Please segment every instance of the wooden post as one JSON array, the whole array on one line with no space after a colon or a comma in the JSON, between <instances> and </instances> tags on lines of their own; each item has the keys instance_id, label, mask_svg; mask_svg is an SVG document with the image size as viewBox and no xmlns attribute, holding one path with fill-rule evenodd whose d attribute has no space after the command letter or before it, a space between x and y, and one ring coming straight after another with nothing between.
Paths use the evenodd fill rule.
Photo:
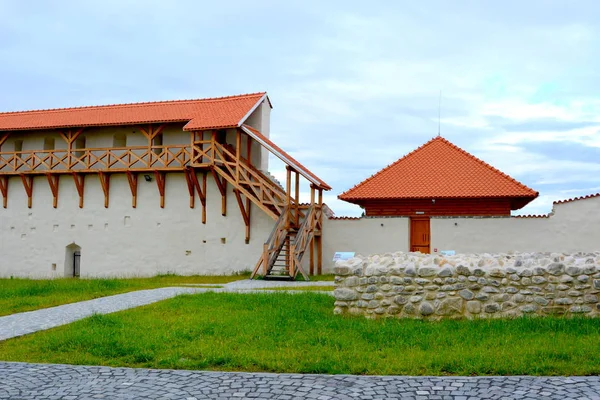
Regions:
<instances>
[{"instance_id":1,"label":"wooden post","mask_svg":"<svg viewBox=\"0 0 600 400\"><path fill-rule=\"evenodd\" d=\"M291 168L288 166L286 166L286 203L288 207L288 214L286 230L290 228L292 212L291 207Z\"/></svg>"},{"instance_id":2,"label":"wooden post","mask_svg":"<svg viewBox=\"0 0 600 400\"><path fill-rule=\"evenodd\" d=\"M317 274L320 275L322 274L322 225L320 234L316 237L317 241L316 240L317 248ZM318 192L318 201L319 207L322 211L323 197L323 189L319 187Z\"/></svg>"},{"instance_id":3,"label":"wooden post","mask_svg":"<svg viewBox=\"0 0 600 400\"><path fill-rule=\"evenodd\" d=\"M21 174L20 176L28 198L28 208L32 208L32 202L33 180L33 176L31 175L27 175Z\"/></svg>"},{"instance_id":4,"label":"wooden post","mask_svg":"<svg viewBox=\"0 0 600 400\"><path fill-rule=\"evenodd\" d=\"M295 192L295 206L296 210L295 221L295 227L297 228L299 227L300 207L299 195L300 193L300 175L298 171L296 171Z\"/></svg>"},{"instance_id":5,"label":"wooden post","mask_svg":"<svg viewBox=\"0 0 600 400\"><path fill-rule=\"evenodd\" d=\"M0 176L0 191L3 197L3 208L7 208L8 192L8 176Z\"/></svg>"},{"instance_id":6,"label":"wooden post","mask_svg":"<svg viewBox=\"0 0 600 400\"><path fill-rule=\"evenodd\" d=\"M268 249L268 244L266 243L264 243L263 248L263 277L267 275L268 271L269 256Z\"/></svg>"},{"instance_id":7,"label":"wooden post","mask_svg":"<svg viewBox=\"0 0 600 400\"><path fill-rule=\"evenodd\" d=\"M246 198L246 211L248 219L248 223L246 226L246 231L245 244L249 244L250 239L251 221L251 201L247 196Z\"/></svg>"},{"instance_id":8,"label":"wooden post","mask_svg":"<svg viewBox=\"0 0 600 400\"><path fill-rule=\"evenodd\" d=\"M79 197L79 208L83 208L84 202L84 191L85 175L81 174L82 175L75 173L77 172L73 172L72 174L74 181Z\"/></svg>"},{"instance_id":9,"label":"wooden post","mask_svg":"<svg viewBox=\"0 0 600 400\"><path fill-rule=\"evenodd\" d=\"M210 169L213 176L217 186L221 194L222 200L222 215L226 217L227 207L227 180L223 178L223 179L220 178L215 168L214 167Z\"/></svg>"},{"instance_id":10,"label":"wooden post","mask_svg":"<svg viewBox=\"0 0 600 400\"><path fill-rule=\"evenodd\" d=\"M310 239L309 248L309 271L310 275L314 275L314 236Z\"/></svg>"},{"instance_id":11,"label":"wooden post","mask_svg":"<svg viewBox=\"0 0 600 400\"><path fill-rule=\"evenodd\" d=\"M292 277L296 276L295 275L295 268L296 268L295 264L295 260L296 260L294 255L295 251L295 244L292 243L290 247L290 256L289 275Z\"/></svg>"},{"instance_id":12,"label":"wooden post","mask_svg":"<svg viewBox=\"0 0 600 400\"><path fill-rule=\"evenodd\" d=\"M103 172L99 172L98 174L102 188L104 193L105 199L104 207L107 208L109 207L109 203L110 181L110 174L107 174Z\"/></svg>"},{"instance_id":13,"label":"wooden post","mask_svg":"<svg viewBox=\"0 0 600 400\"><path fill-rule=\"evenodd\" d=\"M58 174L54 175L47 173L49 174L46 174L53 197L53 208L57 208L58 197L59 191L59 175Z\"/></svg>"},{"instance_id":14,"label":"wooden post","mask_svg":"<svg viewBox=\"0 0 600 400\"><path fill-rule=\"evenodd\" d=\"M160 197L160 207L164 209L165 199L165 173L160 171L154 171L155 176L159 193Z\"/></svg>"},{"instance_id":15,"label":"wooden post","mask_svg":"<svg viewBox=\"0 0 600 400\"><path fill-rule=\"evenodd\" d=\"M203 204L202 213L202 223L206 225L206 204L207 184L207 173L203 171L203 178L202 187L203 197L202 206Z\"/></svg>"},{"instance_id":16,"label":"wooden post","mask_svg":"<svg viewBox=\"0 0 600 400\"><path fill-rule=\"evenodd\" d=\"M138 174L136 173L132 173L131 171L127 171L126 173L128 180L132 197L132 207L135 208L137 207L137 196L138 178Z\"/></svg>"},{"instance_id":17,"label":"wooden post","mask_svg":"<svg viewBox=\"0 0 600 400\"><path fill-rule=\"evenodd\" d=\"M239 185L240 170L241 148L242 139L241 135L241 131L239 128L236 132L236 174L235 179L237 184L238 183ZM248 162L251 163L250 159Z\"/></svg>"},{"instance_id":18,"label":"wooden post","mask_svg":"<svg viewBox=\"0 0 600 400\"><path fill-rule=\"evenodd\" d=\"M5 133L1 135L0 136L0 151L2 146L5 143L9 136L9 133Z\"/></svg>"},{"instance_id":19,"label":"wooden post","mask_svg":"<svg viewBox=\"0 0 600 400\"><path fill-rule=\"evenodd\" d=\"M190 198L189 201L189 207L194 209L195 205L195 189L193 181L193 176L192 178L191 174L195 174L194 170L191 168L187 168L184 170L184 174L186 181Z\"/></svg>"}]
</instances>

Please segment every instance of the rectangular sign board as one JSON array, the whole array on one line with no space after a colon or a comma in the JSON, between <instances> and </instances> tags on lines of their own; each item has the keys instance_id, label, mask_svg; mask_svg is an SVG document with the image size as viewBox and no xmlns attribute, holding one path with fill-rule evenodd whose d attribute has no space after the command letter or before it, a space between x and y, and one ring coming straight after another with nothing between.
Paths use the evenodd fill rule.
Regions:
<instances>
[{"instance_id":1,"label":"rectangular sign board","mask_svg":"<svg viewBox=\"0 0 600 400\"><path fill-rule=\"evenodd\" d=\"M347 260L354 257L355 256L355 252L335 252L333 260L334 262L340 260Z\"/></svg>"},{"instance_id":2,"label":"rectangular sign board","mask_svg":"<svg viewBox=\"0 0 600 400\"><path fill-rule=\"evenodd\" d=\"M457 253L453 250L441 250L440 253L440 255L451 256L451 255L455 255Z\"/></svg>"}]
</instances>

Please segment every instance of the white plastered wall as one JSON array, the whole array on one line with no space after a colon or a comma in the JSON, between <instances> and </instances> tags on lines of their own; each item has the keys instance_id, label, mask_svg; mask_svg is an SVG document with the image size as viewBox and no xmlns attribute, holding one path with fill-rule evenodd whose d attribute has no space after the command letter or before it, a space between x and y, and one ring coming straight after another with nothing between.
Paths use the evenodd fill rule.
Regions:
<instances>
[{"instance_id":1,"label":"white plastered wall","mask_svg":"<svg viewBox=\"0 0 600 400\"><path fill-rule=\"evenodd\" d=\"M531 252L575 252L582 251L587 252L600 250L600 197L595 197L555 205L553 214L548 218L516 218L512 217L498 218L431 218L431 248L441 250L454 250L459 253L506 252L512 251Z\"/></svg>"},{"instance_id":2,"label":"white plastered wall","mask_svg":"<svg viewBox=\"0 0 600 400\"><path fill-rule=\"evenodd\" d=\"M402 217L396 218L369 218L365 217L357 219L328 219L323 217L323 273L333 273L333 257L336 252L354 252L365 255L390 252L409 251L409 218ZM308 255L304 255L307 260Z\"/></svg>"},{"instance_id":3,"label":"white plastered wall","mask_svg":"<svg viewBox=\"0 0 600 400\"><path fill-rule=\"evenodd\" d=\"M252 269L260 257L263 244L276 222L255 206L251 205L251 238L249 244L245 244L245 226L232 189L228 184L227 216L221 216L221 197L212 175L208 174L207 195L207 224L202 224L201 203L196 195L196 208L189 209L189 192L183 173L166 173L165 208L159 208L159 194L153 174L151 182L146 182L141 173L139 178L137 208L131 207L131 193L125 174L111 174L109 208L104 208L104 196L97 174L86 174L85 183L84 209L78 208L79 200L72 176L66 175L60 177L58 208L52 208L52 196L47 179L42 175L34 178L32 209L27 208L27 197L20 178L12 176L9 180L8 209L0 208L0 276L56 277L65 275L66 247L74 243L81 247L81 276L142 276L170 272L181 274L223 274ZM112 147L114 133L126 133L128 146L145 146L148 140L134 127L126 128L91 128L85 131L87 147ZM190 133L181 131L181 127L171 126L164 130L163 141L164 145L185 144L190 143ZM30 134L24 138L23 149L42 149L44 132ZM56 135L57 148L65 141ZM10 143L5 149L12 152Z\"/></svg>"},{"instance_id":4,"label":"white plastered wall","mask_svg":"<svg viewBox=\"0 0 600 400\"><path fill-rule=\"evenodd\" d=\"M270 119L271 107L269 101L265 98L262 102L247 119L244 123L260 131L265 137L269 138L270 134ZM268 171L269 163L269 151L254 140L252 151L254 165L259 165L261 171Z\"/></svg>"}]
</instances>

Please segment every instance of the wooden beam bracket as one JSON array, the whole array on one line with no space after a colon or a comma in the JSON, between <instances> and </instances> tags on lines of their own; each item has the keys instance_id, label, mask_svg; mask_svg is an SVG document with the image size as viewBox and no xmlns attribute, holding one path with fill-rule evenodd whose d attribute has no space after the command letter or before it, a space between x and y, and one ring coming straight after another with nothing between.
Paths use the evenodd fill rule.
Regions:
<instances>
[{"instance_id":1,"label":"wooden beam bracket","mask_svg":"<svg viewBox=\"0 0 600 400\"><path fill-rule=\"evenodd\" d=\"M3 199L3 208L7 208L8 194L8 176L0 176L0 191L2 195Z\"/></svg>"},{"instance_id":2,"label":"wooden beam bracket","mask_svg":"<svg viewBox=\"0 0 600 400\"><path fill-rule=\"evenodd\" d=\"M28 198L28 208L32 208L32 204L33 184L33 176L31 175L27 175L21 174L20 176Z\"/></svg>"},{"instance_id":3,"label":"wooden beam bracket","mask_svg":"<svg viewBox=\"0 0 600 400\"><path fill-rule=\"evenodd\" d=\"M138 174L136 173L132 173L131 171L127 171L126 173L132 196L132 208L136 208L137 206L137 198L138 178Z\"/></svg>"},{"instance_id":4,"label":"wooden beam bracket","mask_svg":"<svg viewBox=\"0 0 600 400\"><path fill-rule=\"evenodd\" d=\"M222 197L222 215L226 217L227 209L227 180L223 179L221 179L217 171L213 168L211 168L211 171L214 178L217 186Z\"/></svg>"},{"instance_id":5,"label":"wooden beam bracket","mask_svg":"<svg viewBox=\"0 0 600 400\"><path fill-rule=\"evenodd\" d=\"M164 209L165 199L165 173L160 171L154 171L154 173L156 180L158 189L160 196L160 207Z\"/></svg>"},{"instance_id":6,"label":"wooden beam bracket","mask_svg":"<svg viewBox=\"0 0 600 400\"><path fill-rule=\"evenodd\" d=\"M110 174L102 172L99 172L98 175L100 180L101 186L103 190L105 198L104 207L107 208L109 207L109 203L110 181Z\"/></svg>"},{"instance_id":7,"label":"wooden beam bracket","mask_svg":"<svg viewBox=\"0 0 600 400\"><path fill-rule=\"evenodd\" d=\"M242 200L240 191L234 188L234 193L244 221L246 228L245 243L249 245L250 238L250 234L251 212L251 206L250 199L246 197L245 200L245 206L243 200Z\"/></svg>"},{"instance_id":8,"label":"wooden beam bracket","mask_svg":"<svg viewBox=\"0 0 600 400\"><path fill-rule=\"evenodd\" d=\"M85 175L76 173L77 172L73 172L72 174L74 181L79 197L79 208L83 208L84 202L84 193Z\"/></svg>"},{"instance_id":9,"label":"wooden beam bracket","mask_svg":"<svg viewBox=\"0 0 600 400\"><path fill-rule=\"evenodd\" d=\"M60 175L56 174L48 174L50 173L46 174L50 188L51 191L53 196L53 208L57 208L59 192L59 179Z\"/></svg>"}]
</instances>

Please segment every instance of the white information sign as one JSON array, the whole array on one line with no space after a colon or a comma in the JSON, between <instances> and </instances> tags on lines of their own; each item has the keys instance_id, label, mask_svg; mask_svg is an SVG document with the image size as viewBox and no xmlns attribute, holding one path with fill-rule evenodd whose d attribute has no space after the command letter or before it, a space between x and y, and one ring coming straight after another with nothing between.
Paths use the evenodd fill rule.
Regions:
<instances>
[{"instance_id":1,"label":"white information sign","mask_svg":"<svg viewBox=\"0 0 600 400\"><path fill-rule=\"evenodd\" d=\"M354 257L355 256L355 252L335 252L333 260L334 262L340 260L347 260Z\"/></svg>"}]
</instances>

